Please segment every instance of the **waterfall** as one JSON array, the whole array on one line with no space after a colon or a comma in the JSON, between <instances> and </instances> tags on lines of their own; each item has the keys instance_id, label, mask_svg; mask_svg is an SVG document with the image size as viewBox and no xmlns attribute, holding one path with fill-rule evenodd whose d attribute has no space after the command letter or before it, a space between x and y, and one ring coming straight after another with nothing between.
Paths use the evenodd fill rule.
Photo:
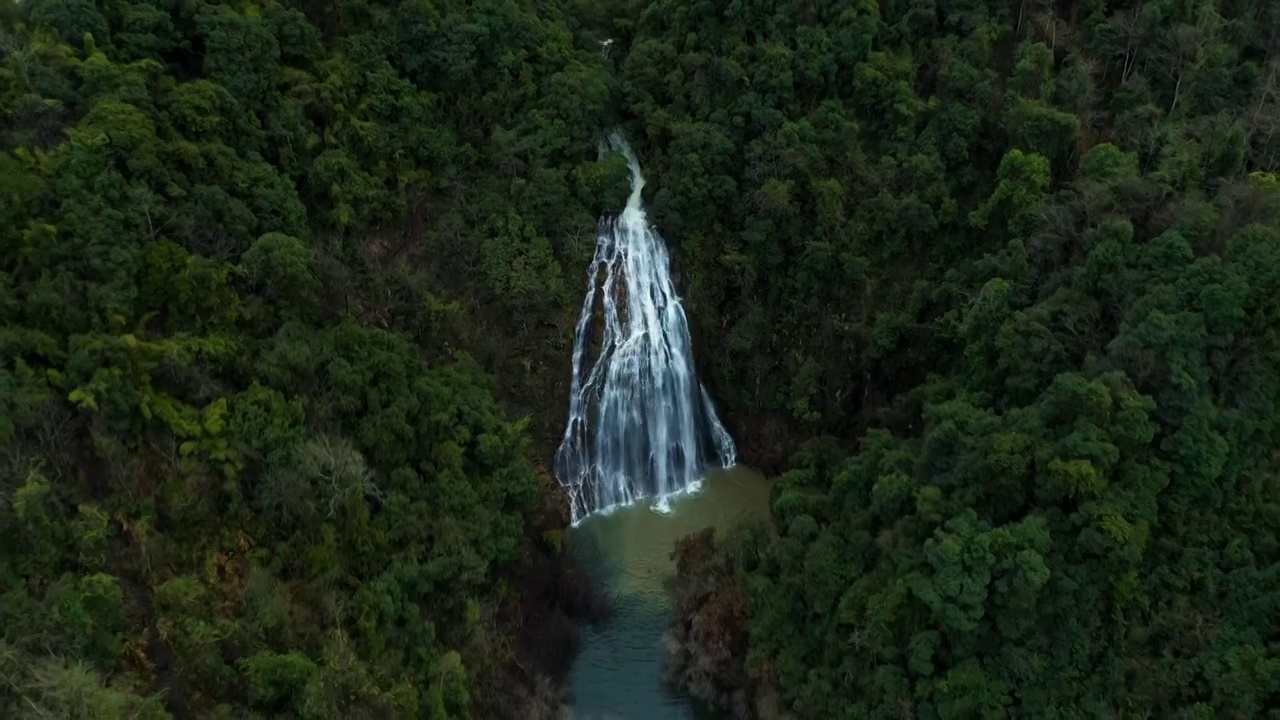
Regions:
<instances>
[{"instance_id":1,"label":"waterfall","mask_svg":"<svg viewBox=\"0 0 1280 720\"><path fill-rule=\"evenodd\" d=\"M587 290L575 332L569 414L565 433L556 455L556 475L569 498L574 523L591 513L646 498L664 499L671 494L695 487L710 466L731 466L737 450L696 375L686 317L670 275L669 258L663 241L649 222L640 197L645 181L635 155L618 134L609 137L608 148L625 156L631 175L631 191L625 209L616 217L601 220L594 255L587 273ZM596 328L602 332L597 342L593 342Z\"/></svg>"}]
</instances>

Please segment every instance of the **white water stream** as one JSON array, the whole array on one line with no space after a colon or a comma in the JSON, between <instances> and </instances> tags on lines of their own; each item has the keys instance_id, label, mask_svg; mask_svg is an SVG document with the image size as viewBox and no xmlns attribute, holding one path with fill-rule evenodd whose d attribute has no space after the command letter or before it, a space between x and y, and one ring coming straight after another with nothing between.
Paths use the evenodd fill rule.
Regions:
<instances>
[{"instance_id":1,"label":"white water stream","mask_svg":"<svg viewBox=\"0 0 1280 720\"><path fill-rule=\"evenodd\" d=\"M610 135L607 150L624 154L631 172L631 192L625 209L616 217L601 221L594 256L587 272L588 287L576 329L572 365L572 381L568 424L556 457L556 475L569 496L574 523L590 514L651 497L662 511L671 495L696 488L708 469L734 465L736 449L696 375L686 317L670 274L670 260L664 243L647 218L640 196L645 182L635 155L619 135Z\"/></svg>"}]
</instances>

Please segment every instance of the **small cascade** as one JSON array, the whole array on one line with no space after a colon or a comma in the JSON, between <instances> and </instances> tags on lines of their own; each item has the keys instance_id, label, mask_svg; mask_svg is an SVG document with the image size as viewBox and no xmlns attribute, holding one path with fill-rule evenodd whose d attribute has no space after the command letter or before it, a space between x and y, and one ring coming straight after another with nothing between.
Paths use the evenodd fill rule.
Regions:
<instances>
[{"instance_id":1,"label":"small cascade","mask_svg":"<svg viewBox=\"0 0 1280 720\"><path fill-rule=\"evenodd\" d=\"M734 465L736 448L696 375L686 316L670 275L669 258L663 240L649 222L640 197L645 182L638 161L625 141L615 133L608 140L608 148L625 156L631 173L631 192L625 208L618 216L601 220L594 256L587 272L588 286L575 333L568 423L556 457L556 475L568 494L574 523L592 513L646 498L660 499L696 486L708 468Z\"/></svg>"}]
</instances>

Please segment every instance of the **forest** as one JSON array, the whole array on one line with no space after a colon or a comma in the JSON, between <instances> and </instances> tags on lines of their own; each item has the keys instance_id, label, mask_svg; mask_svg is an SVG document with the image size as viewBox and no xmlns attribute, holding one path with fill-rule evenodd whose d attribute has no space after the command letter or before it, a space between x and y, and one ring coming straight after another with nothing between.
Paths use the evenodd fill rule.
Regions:
<instances>
[{"instance_id":1,"label":"forest","mask_svg":"<svg viewBox=\"0 0 1280 720\"><path fill-rule=\"evenodd\" d=\"M687 592L710 579L713 589L691 599L693 636L709 650L743 648L717 677L693 678L704 695L726 704L735 675L774 691L797 718L904 718L1095 717L1254 718L1280 713L1280 478L1276 455L1280 300L1280 9L1274 3L1188 0L1133 2L735 3L727 10L657 1L639 16L620 75L630 108L663 167L654 205L693 268L690 291L704 332L722 339L724 351L709 369L734 416L768 437L800 438L771 497L775 531L760 530L722 541L720 561L707 561L705 550L681 549Z\"/></svg>"},{"instance_id":2,"label":"forest","mask_svg":"<svg viewBox=\"0 0 1280 720\"><path fill-rule=\"evenodd\" d=\"M574 319L599 217L620 208L628 191L626 163L598 147L607 130L621 127L645 162L650 216L670 244L704 376L748 462L776 476L769 525L684 540L677 551L690 636L723 660L689 689L745 718L1276 717L1280 703L1280 32L1280 5L1266 0L442 0L0 0L0 716L20 718L553 718L560 712L558 684L574 652L574 623L598 611L562 541L568 513L548 468L564 415Z\"/></svg>"},{"instance_id":3,"label":"forest","mask_svg":"<svg viewBox=\"0 0 1280 720\"><path fill-rule=\"evenodd\" d=\"M499 340L569 301L561 258L577 263L574 240L616 197L626 169L597 159L596 136L609 121L611 80L595 48L576 38L559 5L506 2L310 4L41 0L6 5L0 49L0 447L0 717L535 717L508 706L549 694L523 649L539 606L564 604L522 579L530 568L554 569L560 529L526 408L502 404L495 369L510 385L540 369L521 346L556 348L531 331L502 358L467 336L482 329Z\"/></svg>"}]
</instances>

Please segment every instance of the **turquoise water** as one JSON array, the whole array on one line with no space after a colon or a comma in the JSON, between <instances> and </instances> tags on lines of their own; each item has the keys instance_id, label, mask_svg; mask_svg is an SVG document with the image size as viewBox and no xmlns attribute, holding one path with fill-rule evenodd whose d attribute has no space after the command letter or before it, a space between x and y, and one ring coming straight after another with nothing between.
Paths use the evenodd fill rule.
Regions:
<instances>
[{"instance_id":1,"label":"turquoise water","mask_svg":"<svg viewBox=\"0 0 1280 720\"><path fill-rule=\"evenodd\" d=\"M742 466L711 472L699 492L670 499L669 513L660 513L646 503L620 508L606 515L589 517L567 534L569 546L597 575L598 580L615 599L609 621L602 628L583 628L582 648L571 675L572 706L575 720L703 720L714 716L665 686L662 681L665 661L661 638L671 619L671 606L662 581L675 571L670 556L675 540L707 527L723 528L744 517L763 517L768 511L769 484L760 474Z\"/></svg>"}]
</instances>

